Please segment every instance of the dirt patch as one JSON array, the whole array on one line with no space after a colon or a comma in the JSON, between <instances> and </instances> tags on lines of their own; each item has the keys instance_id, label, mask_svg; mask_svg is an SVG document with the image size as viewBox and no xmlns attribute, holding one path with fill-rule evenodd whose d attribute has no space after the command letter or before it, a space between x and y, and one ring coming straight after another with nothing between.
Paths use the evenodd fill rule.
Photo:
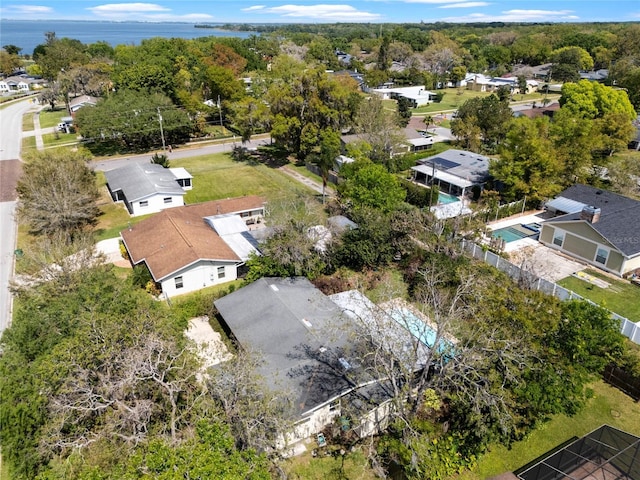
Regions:
<instances>
[{"instance_id":1,"label":"dirt patch","mask_svg":"<svg viewBox=\"0 0 640 480\"><path fill-rule=\"evenodd\" d=\"M0 201L3 202L12 201L17 199L17 195L16 188L18 180L22 172L22 166L20 160L5 160L0 162Z\"/></svg>"}]
</instances>

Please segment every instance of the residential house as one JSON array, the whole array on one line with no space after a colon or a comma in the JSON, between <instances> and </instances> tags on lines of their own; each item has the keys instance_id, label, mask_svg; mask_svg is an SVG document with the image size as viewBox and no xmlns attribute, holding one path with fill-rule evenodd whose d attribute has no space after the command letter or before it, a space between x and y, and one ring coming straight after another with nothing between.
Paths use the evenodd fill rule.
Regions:
<instances>
[{"instance_id":1,"label":"residential house","mask_svg":"<svg viewBox=\"0 0 640 480\"><path fill-rule=\"evenodd\" d=\"M144 215L158 212L165 209L179 207L184 205L184 196L187 190L192 189L192 176L183 168L167 169L159 165L150 163L146 164L132 163L128 165L105 172L107 187L114 201L122 201L132 216Z\"/></svg>"},{"instance_id":2,"label":"residential house","mask_svg":"<svg viewBox=\"0 0 640 480\"><path fill-rule=\"evenodd\" d=\"M640 238L639 234L640 216L640 201L635 200L612 192L585 185L576 184L563 191L560 195L546 204L546 210L558 216L543 223L539 239L542 243L575 258L617 275L622 276L640 270Z\"/></svg>"},{"instance_id":3,"label":"residential house","mask_svg":"<svg viewBox=\"0 0 640 480\"><path fill-rule=\"evenodd\" d=\"M426 90L424 85L418 86L389 88L388 86L383 86L383 88L374 88L369 91L384 99L397 99L401 97L410 100L412 107L415 108L426 105L433 102L437 99L437 93Z\"/></svg>"},{"instance_id":4,"label":"residential house","mask_svg":"<svg viewBox=\"0 0 640 480\"><path fill-rule=\"evenodd\" d=\"M347 410L352 412L359 407L364 410L358 417L364 419L363 423L352 420L354 430L362 436L372 434L386 420L389 407L388 395L377 379L369 377L365 369L360 368L347 347L353 342L353 335L357 328L352 318L344 313L343 309L303 277L291 278L263 278L213 302L220 315L220 323L239 348L257 352L263 360L259 372L268 388L291 400L295 425L291 432L283 432L283 446L297 452L304 448L300 442L319 433Z\"/></svg>"},{"instance_id":5,"label":"residential house","mask_svg":"<svg viewBox=\"0 0 640 480\"><path fill-rule=\"evenodd\" d=\"M70 99L69 104L69 110L72 115L76 113L80 109L85 106L95 106L99 99L95 97L88 95L83 95Z\"/></svg>"},{"instance_id":6,"label":"residential house","mask_svg":"<svg viewBox=\"0 0 640 480\"><path fill-rule=\"evenodd\" d=\"M580 78L581 80L585 79L591 81L602 82L606 81L609 76L609 69L600 69L593 71L583 71L579 72Z\"/></svg>"},{"instance_id":7,"label":"residential house","mask_svg":"<svg viewBox=\"0 0 640 480\"><path fill-rule=\"evenodd\" d=\"M238 276L238 270L248 259L252 252L258 252L257 242L250 233L250 229L261 225L264 214L264 201L261 197L251 196L208 202L168 209L138 223L120 233L133 265L145 263L154 281L160 286L164 295L168 297L197 290L209 286L236 280Z\"/></svg>"},{"instance_id":8,"label":"residential house","mask_svg":"<svg viewBox=\"0 0 640 480\"><path fill-rule=\"evenodd\" d=\"M490 77L480 74L474 74L471 76L468 75L465 79L466 85L468 89L481 92L494 92L503 87L508 87L511 94L515 94L520 93L519 81L517 77ZM526 80L526 93L531 93L538 90L539 86L539 82L535 80Z\"/></svg>"},{"instance_id":9,"label":"residential house","mask_svg":"<svg viewBox=\"0 0 640 480\"><path fill-rule=\"evenodd\" d=\"M42 79L28 76L26 74L22 75L13 76L0 80L0 93L26 93L33 89L40 89L45 85L46 81Z\"/></svg>"},{"instance_id":10,"label":"residential house","mask_svg":"<svg viewBox=\"0 0 640 480\"><path fill-rule=\"evenodd\" d=\"M489 158L472 152L454 149L450 149L439 154L419 160L417 165L412 168L414 181L430 186L437 185L441 191L456 196L464 196L469 194L472 188L482 189L489 176Z\"/></svg>"},{"instance_id":11,"label":"residential house","mask_svg":"<svg viewBox=\"0 0 640 480\"><path fill-rule=\"evenodd\" d=\"M395 146L391 154L395 156L413 152L417 152L426 150L432 147L435 141L433 136L427 134L426 130L421 132L412 127L407 127L401 130L404 137L404 142ZM346 152L347 145L359 142L369 142L369 136L364 134L349 134L341 136L341 141L342 151ZM335 161L342 164L345 158L350 158L342 155Z\"/></svg>"}]
</instances>

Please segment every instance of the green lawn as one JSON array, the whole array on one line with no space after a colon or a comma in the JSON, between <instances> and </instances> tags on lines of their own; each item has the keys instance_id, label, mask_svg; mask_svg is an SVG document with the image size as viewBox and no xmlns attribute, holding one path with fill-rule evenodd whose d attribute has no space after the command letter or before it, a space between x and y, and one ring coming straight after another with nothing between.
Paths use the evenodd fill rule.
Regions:
<instances>
[{"instance_id":1,"label":"green lawn","mask_svg":"<svg viewBox=\"0 0 640 480\"><path fill-rule=\"evenodd\" d=\"M456 110L465 102L471 98L488 96L490 93L484 92L480 92L464 89L449 88L442 90L437 90L437 92L444 92L444 96L441 102L437 103L432 103L428 105L414 109L412 109L412 114L429 114L439 112ZM513 102L530 101L536 101L538 105L542 105L542 100L543 94L539 92L535 92L527 95L520 95L518 94L513 96ZM547 96L549 101L558 99L560 96L551 94Z\"/></svg>"},{"instance_id":2,"label":"green lawn","mask_svg":"<svg viewBox=\"0 0 640 480\"><path fill-rule=\"evenodd\" d=\"M27 153L32 150L36 150L36 141L35 136L30 136L28 137L23 137L21 150L23 155Z\"/></svg>"},{"instance_id":3,"label":"green lawn","mask_svg":"<svg viewBox=\"0 0 640 480\"><path fill-rule=\"evenodd\" d=\"M56 132L42 135L45 147L66 146L70 144L75 144L78 142L76 133L67 134L62 132Z\"/></svg>"},{"instance_id":4,"label":"green lawn","mask_svg":"<svg viewBox=\"0 0 640 480\"><path fill-rule=\"evenodd\" d=\"M310 192L307 188L279 171L262 164L252 164L234 161L229 154L222 153L211 155L194 157L170 162L172 167L185 167L193 176L193 190L187 192L184 203L197 203L211 200L236 197L247 195L260 195L270 198L276 198L290 193L303 192Z\"/></svg>"},{"instance_id":5,"label":"green lawn","mask_svg":"<svg viewBox=\"0 0 640 480\"><path fill-rule=\"evenodd\" d=\"M41 111L39 115L40 119L40 127L43 128L53 127L60 123L60 119L69 115L65 108L63 107L52 111L47 108Z\"/></svg>"},{"instance_id":6,"label":"green lawn","mask_svg":"<svg viewBox=\"0 0 640 480\"><path fill-rule=\"evenodd\" d=\"M526 464L561 443L575 436L581 437L605 423L636 435L640 435L640 403L635 402L629 397L618 390L606 384L602 380L591 385L594 391L594 397L588 401L587 407L573 417L562 415L555 416L551 421L542 425L522 441L514 443L511 449L501 446L497 446L481 458L476 469L459 476L458 480L482 480L515 469Z\"/></svg>"},{"instance_id":7,"label":"green lawn","mask_svg":"<svg viewBox=\"0 0 640 480\"><path fill-rule=\"evenodd\" d=\"M613 279L609 276L605 275L594 269L588 269L584 272L609 282L611 286L607 288L601 288L579 278L571 276L559 281L558 284L618 314L628 318L633 321L640 321L640 287L629 283Z\"/></svg>"},{"instance_id":8,"label":"green lawn","mask_svg":"<svg viewBox=\"0 0 640 480\"><path fill-rule=\"evenodd\" d=\"M23 115L22 120L22 131L30 131L34 130L34 114L32 113L27 113Z\"/></svg>"},{"instance_id":9,"label":"green lawn","mask_svg":"<svg viewBox=\"0 0 640 480\"><path fill-rule=\"evenodd\" d=\"M227 153L216 154L171 161L171 167L185 167L194 177L193 182L194 188L185 195L185 203L189 204L218 199L229 198L247 195L260 195L273 200L291 193L310 193L307 188L279 171L260 164L252 165L232 160ZM122 204L113 202L105 187L104 173L98 171L97 182L101 190L101 197L98 202L101 211L95 233L96 241L115 237L130 224L136 224L150 215L131 217Z\"/></svg>"},{"instance_id":10,"label":"green lawn","mask_svg":"<svg viewBox=\"0 0 640 480\"><path fill-rule=\"evenodd\" d=\"M294 479L317 480L337 480L346 479L373 480L378 478L369 466L366 456L359 450L348 453L343 457L337 452L332 452L329 444L321 450L331 454L324 456L312 457L309 452L299 456L286 460L283 465L283 469L287 472L289 477Z\"/></svg>"}]
</instances>

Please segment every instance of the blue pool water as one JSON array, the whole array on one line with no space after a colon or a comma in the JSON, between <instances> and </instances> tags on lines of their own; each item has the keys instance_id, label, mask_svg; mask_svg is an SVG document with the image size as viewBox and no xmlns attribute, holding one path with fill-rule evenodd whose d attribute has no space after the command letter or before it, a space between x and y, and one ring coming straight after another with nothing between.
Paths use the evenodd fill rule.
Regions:
<instances>
[{"instance_id":1,"label":"blue pool water","mask_svg":"<svg viewBox=\"0 0 640 480\"><path fill-rule=\"evenodd\" d=\"M449 194L441 192L438 192L438 203L441 204L448 204L458 202L460 201L459 198Z\"/></svg>"},{"instance_id":2,"label":"blue pool water","mask_svg":"<svg viewBox=\"0 0 640 480\"><path fill-rule=\"evenodd\" d=\"M495 238L501 238L508 243L534 236L540 231L540 225L535 223L531 224L523 225L513 225L494 230L491 235Z\"/></svg>"},{"instance_id":3,"label":"blue pool water","mask_svg":"<svg viewBox=\"0 0 640 480\"><path fill-rule=\"evenodd\" d=\"M404 308L391 308L388 312L392 319L405 328L424 345L430 348L436 341L436 331L434 330L422 320L409 310ZM451 350L452 346L448 341L440 339L440 344L437 349L441 354L446 350Z\"/></svg>"}]
</instances>

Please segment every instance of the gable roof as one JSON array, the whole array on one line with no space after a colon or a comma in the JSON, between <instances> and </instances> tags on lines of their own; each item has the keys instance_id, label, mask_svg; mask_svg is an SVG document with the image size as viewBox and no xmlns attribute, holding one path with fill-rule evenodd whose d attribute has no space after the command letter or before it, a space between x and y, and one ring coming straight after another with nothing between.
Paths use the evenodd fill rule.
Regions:
<instances>
[{"instance_id":1,"label":"gable roof","mask_svg":"<svg viewBox=\"0 0 640 480\"><path fill-rule=\"evenodd\" d=\"M234 262L238 263L243 261L230 245L207 224L205 217L221 214L225 214L261 208L265 202L261 197L251 196L222 200L218 200L164 210L140 222L121 232L122 238L134 264L145 261L154 279L160 281L181 269L202 259Z\"/></svg>"},{"instance_id":2,"label":"gable roof","mask_svg":"<svg viewBox=\"0 0 640 480\"><path fill-rule=\"evenodd\" d=\"M343 373L349 366L348 360L337 358L341 349L349 340L347 332L336 327L336 322L350 322L342 314L340 308L304 277L290 278L262 278L214 302L225 322L242 348L257 351L264 359L260 372L269 388L294 395L297 413L303 414L349 391L354 385L348 381Z\"/></svg>"},{"instance_id":3,"label":"gable roof","mask_svg":"<svg viewBox=\"0 0 640 480\"><path fill-rule=\"evenodd\" d=\"M590 206L599 208L601 212L599 220L595 223L589 223L593 229L601 235L627 257L634 256L640 254L640 241L638 241L638 230L640 223L640 201L635 200L612 192L580 184L576 184L561 192L559 196L547 205L554 205L553 202L558 202L571 207L571 211L564 215L547 220L548 223L574 221L580 221L580 216L583 206Z\"/></svg>"},{"instance_id":4,"label":"gable roof","mask_svg":"<svg viewBox=\"0 0 640 480\"><path fill-rule=\"evenodd\" d=\"M113 170L105 171L105 175L109 188L112 192L121 190L129 202L134 202L156 194L177 195L185 195L185 191L179 186L173 173L160 165L150 163L146 164L135 163L131 163L122 167Z\"/></svg>"}]
</instances>

